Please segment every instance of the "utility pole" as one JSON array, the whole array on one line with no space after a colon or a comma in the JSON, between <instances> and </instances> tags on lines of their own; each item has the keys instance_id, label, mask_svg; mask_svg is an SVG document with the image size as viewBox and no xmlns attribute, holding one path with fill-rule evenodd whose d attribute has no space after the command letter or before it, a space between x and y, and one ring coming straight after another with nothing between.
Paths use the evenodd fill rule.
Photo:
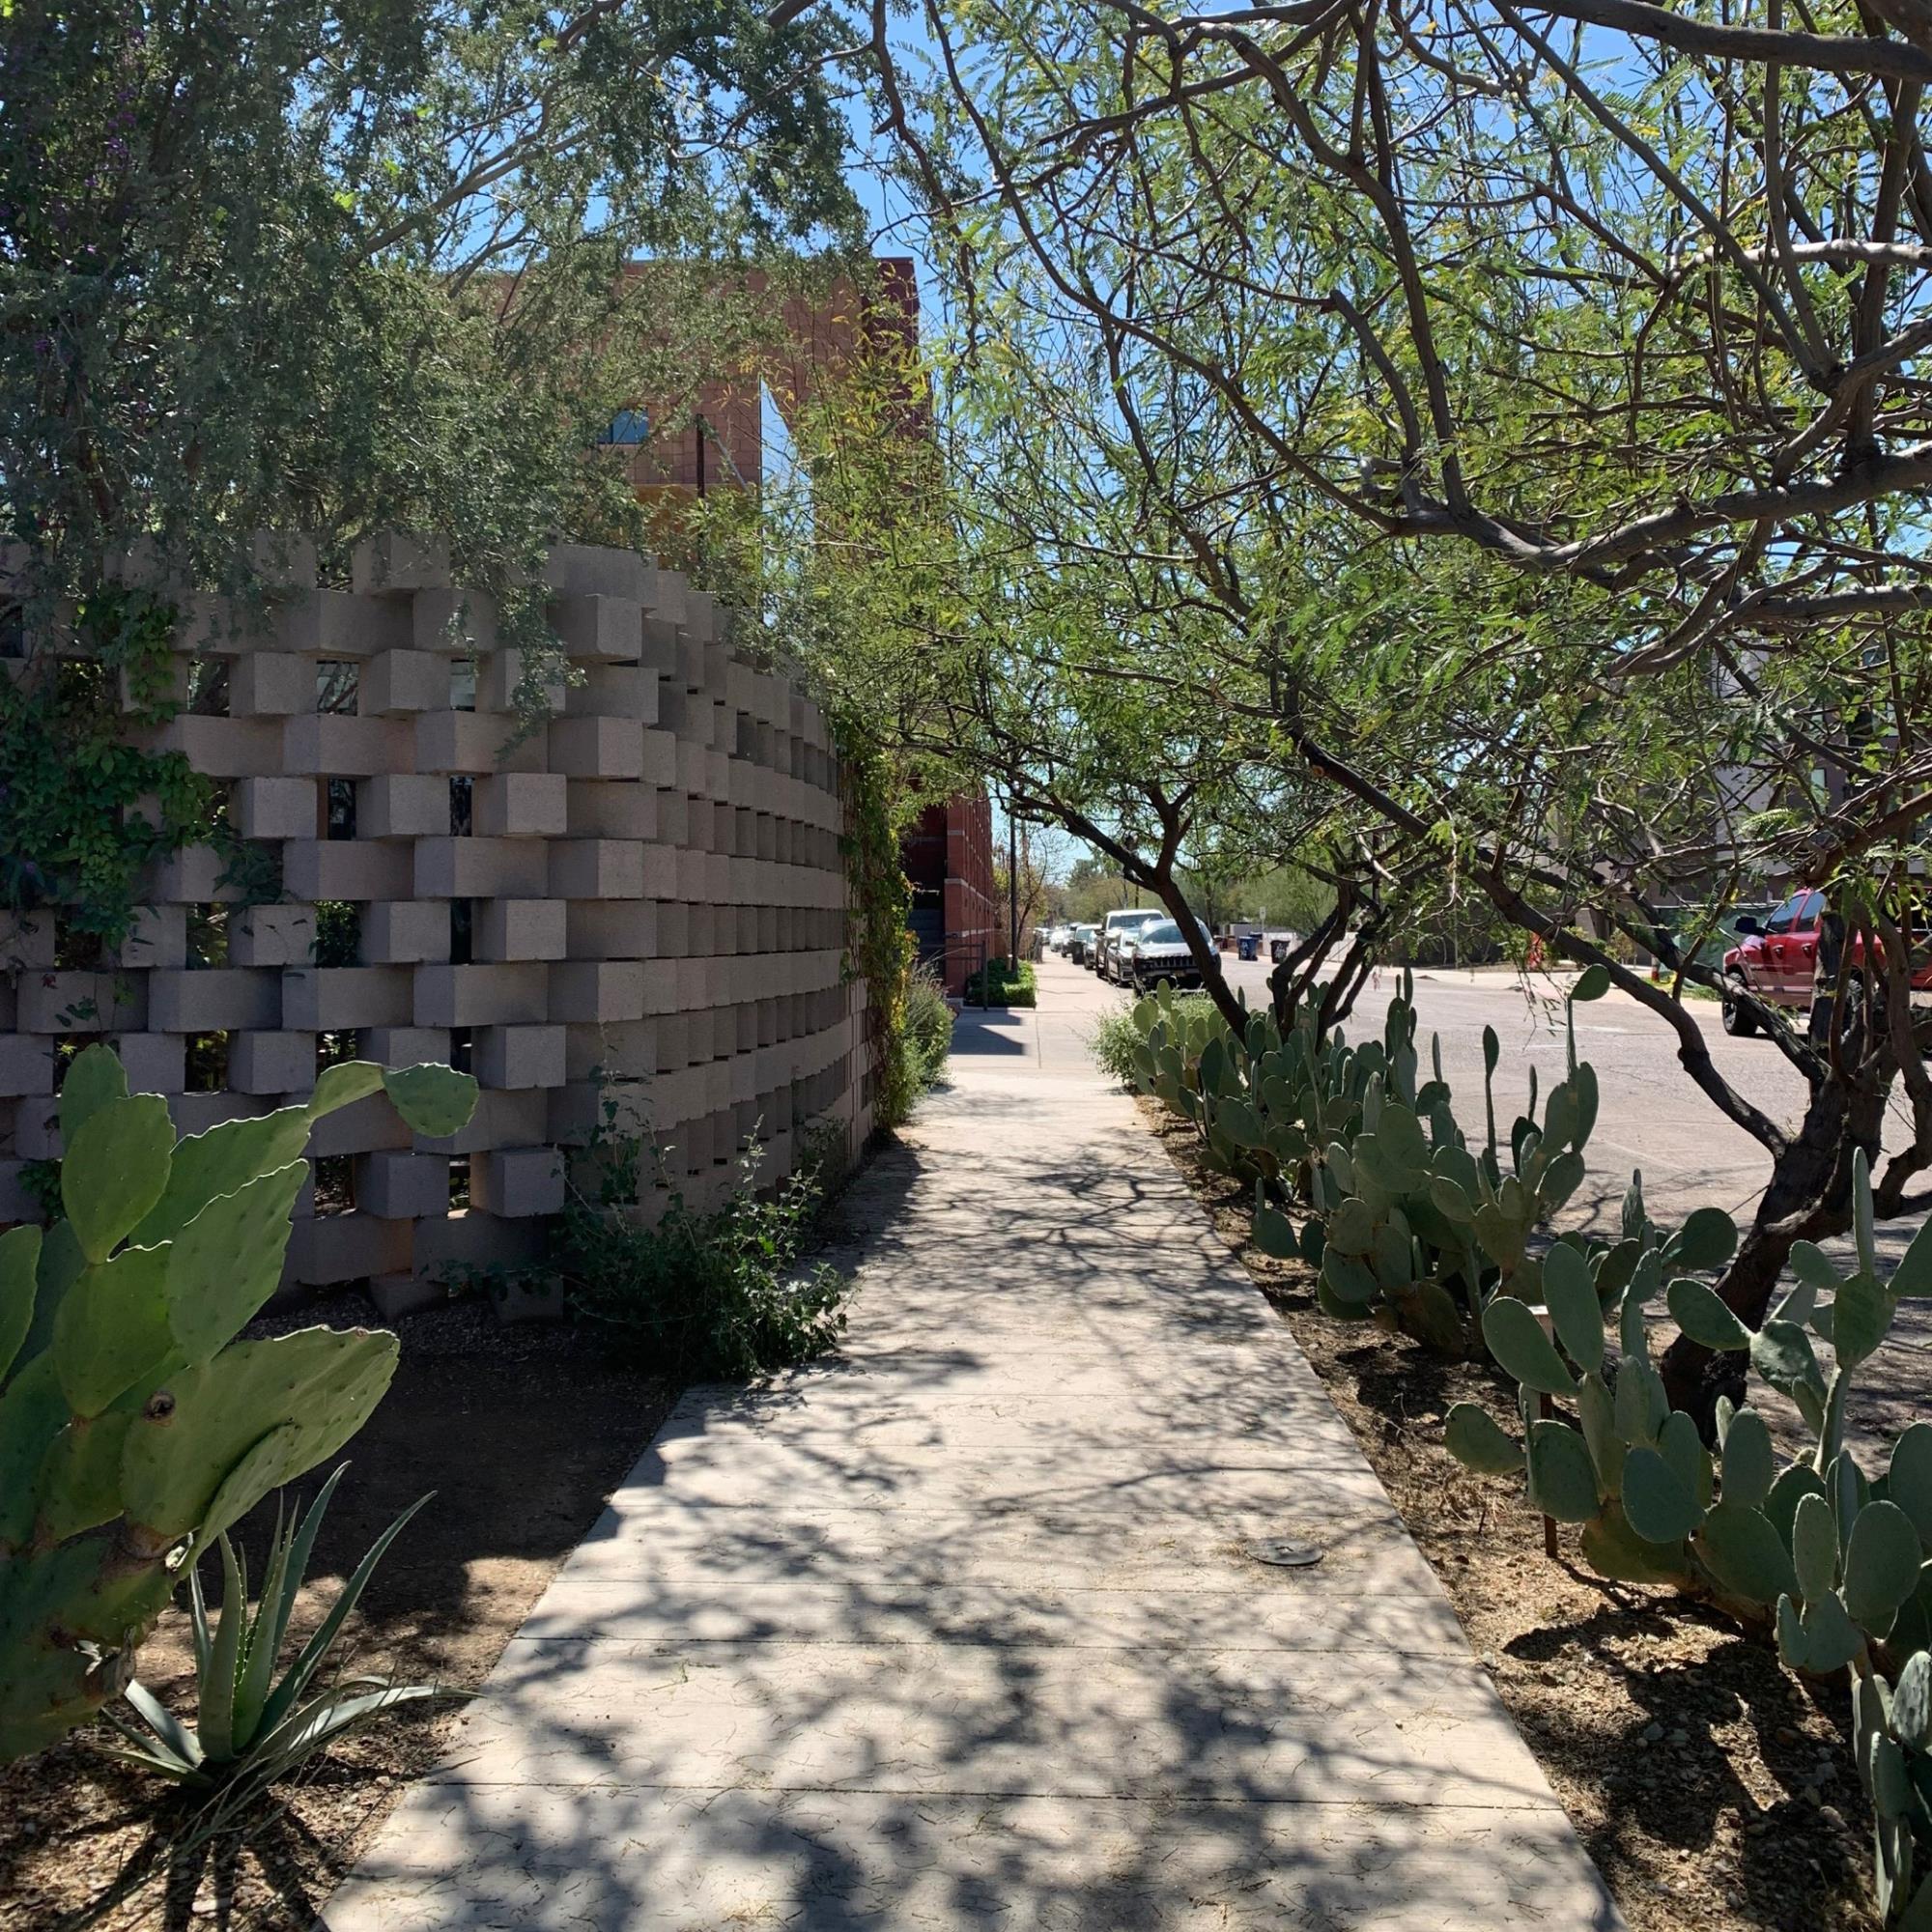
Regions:
<instances>
[{"instance_id":1,"label":"utility pole","mask_svg":"<svg viewBox=\"0 0 1932 1932\"><path fill-rule=\"evenodd\" d=\"M1016 974L1020 955L1020 937L1018 929L1018 854L1017 824L1011 794L1009 795L1009 964Z\"/></svg>"}]
</instances>

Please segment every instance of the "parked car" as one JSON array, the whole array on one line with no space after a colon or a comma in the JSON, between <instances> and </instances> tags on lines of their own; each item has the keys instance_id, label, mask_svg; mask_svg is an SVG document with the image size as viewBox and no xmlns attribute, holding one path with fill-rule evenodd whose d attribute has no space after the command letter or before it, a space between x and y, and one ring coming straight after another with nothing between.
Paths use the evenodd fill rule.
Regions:
<instances>
[{"instance_id":1,"label":"parked car","mask_svg":"<svg viewBox=\"0 0 1932 1932\"><path fill-rule=\"evenodd\" d=\"M1779 908L1779 900L1718 903L1693 902L1660 908L1658 915L1683 956L1721 973L1725 956L1739 946L1742 935L1754 929L1760 931Z\"/></svg>"},{"instance_id":2,"label":"parked car","mask_svg":"<svg viewBox=\"0 0 1932 1932\"><path fill-rule=\"evenodd\" d=\"M1068 957L1073 964L1092 964L1092 953L1100 928L1091 923L1075 924L1071 929L1066 950Z\"/></svg>"},{"instance_id":3,"label":"parked car","mask_svg":"<svg viewBox=\"0 0 1932 1932\"><path fill-rule=\"evenodd\" d=\"M1766 1005L1801 1011L1811 1008L1825 906L1824 893L1814 889L1793 894L1761 923L1747 913L1734 921L1739 942L1723 953L1723 990L1722 1024L1726 1034L1746 1037L1759 1031L1759 1017L1740 997L1747 991ZM1918 942L1921 926L1912 947L1910 988L1917 994L1932 993L1932 963ZM1861 984L1864 954L1861 939L1854 933L1848 941L1850 980Z\"/></svg>"},{"instance_id":4,"label":"parked car","mask_svg":"<svg viewBox=\"0 0 1932 1932\"><path fill-rule=\"evenodd\" d=\"M1168 914L1160 908L1118 909L1105 915L1096 949L1095 968L1103 980L1117 981L1122 980L1118 955L1119 943L1128 934L1168 920Z\"/></svg>"},{"instance_id":5,"label":"parked car","mask_svg":"<svg viewBox=\"0 0 1932 1932\"><path fill-rule=\"evenodd\" d=\"M1046 941L1048 951L1063 954L1066 952L1073 933L1073 928L1069 923L1062 923L1053 925L1048 931Z\"/></svg>"},{"instance_id":6,"label":"parked car","mask_svg":"<svg viewBox=\"0 0 1932 1932\"><path fill-rule=\"evenodd\" d=\"M1169 918L1122 937L1118 946L1122 978L1138 991L1146 991L1165 980L1179 988L1199 987L1203 976L1179 923ZM1206 924L1197 921L1204 940L1211 952L1215 940Z\"/></svg>"}]
</instances>

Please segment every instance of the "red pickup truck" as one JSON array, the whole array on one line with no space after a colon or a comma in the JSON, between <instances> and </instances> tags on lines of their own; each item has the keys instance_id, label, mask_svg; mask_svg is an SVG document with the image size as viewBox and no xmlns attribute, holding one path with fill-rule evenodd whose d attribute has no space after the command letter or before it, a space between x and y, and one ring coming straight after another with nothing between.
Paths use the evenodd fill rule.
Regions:
<instances>
[{"instance_id":1,"label":"red pickup truck","mask_svg":"<svg viewBox=\"0 0 1932 1932\"><path fill-rule=\"evenodd\" d=\"M1791 895L1760 925L1752 916L1740 917L1734 926L1740 942L1723 954L1722 1026L1727 1034L1745 1037L1759 1031L1759 1017L1735 996L1747 990L1768 1005L1802 1010L1811 1007L1825 901L1823 892L1813 889ZM1911 988L1915 994L1932 991L1932 961L1924 958L1920 945L1915 942ZM1862 942L1855 935L1851 942L1851 976L1858 979L1863 955Z\"/></svg>"}]
</instances>

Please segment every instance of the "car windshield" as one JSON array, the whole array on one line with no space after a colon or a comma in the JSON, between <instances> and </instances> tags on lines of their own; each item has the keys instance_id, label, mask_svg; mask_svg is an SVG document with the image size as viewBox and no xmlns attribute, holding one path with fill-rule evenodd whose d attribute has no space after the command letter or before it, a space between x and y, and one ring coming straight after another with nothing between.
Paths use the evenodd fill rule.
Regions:
<instances>
[{"instance_id":1,"label":"car windshield","mask_svg":"<svg viewBox=\"0 0 1932 1932\"><path fill-rule=\"evenodd\" d=\"M1180 948L1184 943L1179 924L1170 920L1151 925L1141 934L1141 943L1145 946L1151 947L1168 946Z\"/></svg>"}]
</instances>

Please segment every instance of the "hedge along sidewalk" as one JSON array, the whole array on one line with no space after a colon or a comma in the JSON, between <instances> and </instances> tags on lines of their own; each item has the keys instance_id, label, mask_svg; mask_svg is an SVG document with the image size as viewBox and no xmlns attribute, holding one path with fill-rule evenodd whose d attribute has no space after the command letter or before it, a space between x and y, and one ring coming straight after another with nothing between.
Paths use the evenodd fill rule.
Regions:
<instances>
[{"instance_id":1,"label":"hedge along sidewalk","mask_svg":"<svg viewBox=\"0 0 1932 1932\"><path fill-rule=\"evenodd\" d=\"M1061 974L1042 973L1042 1012L962 1016L949 1089L854 1185L878 1221L842 1357L757 1390L690 1393L505 1654L440 1772L412 1792L327 1911L331 1932L469 1926L688 1928L768 1922L794 1927L1278 1928L1620 1928L1604 1887L1465 1643L1445 1598L1297 1349L1219 1246L1167 1159L1089 1064ZM1314 1568L1270 1568L1250 1548L1283 1538L1321 1548Z\"/></svg>"}]
</instances>

